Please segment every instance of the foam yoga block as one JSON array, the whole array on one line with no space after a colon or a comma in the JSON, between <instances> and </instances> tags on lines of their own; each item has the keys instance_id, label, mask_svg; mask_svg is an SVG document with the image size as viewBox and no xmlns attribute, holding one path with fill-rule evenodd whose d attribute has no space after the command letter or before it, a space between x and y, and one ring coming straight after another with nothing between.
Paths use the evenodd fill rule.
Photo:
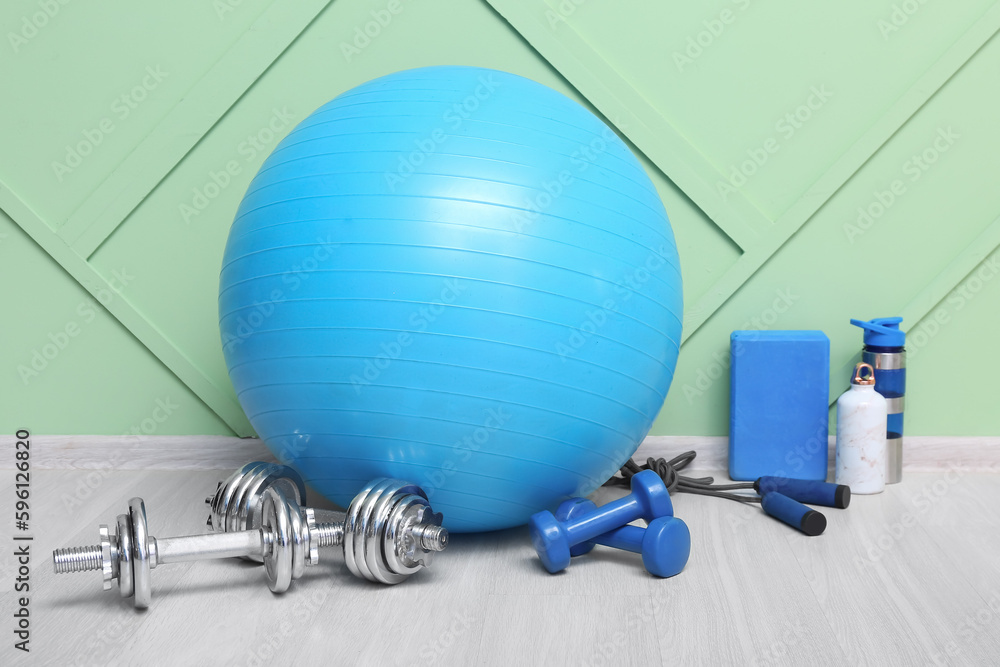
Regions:
<instances>
[{"instance_id":1,"label":"foam yoga block","mask_svg":"<svg viewBox=\"0 0 1000 667\"><path fill-rule=\"evenodd\" d=\"M731 337L731 363L729 473L734 480L753 480L766 475L811 480L825 480L827 475L828 445L829 339L821 331L734 331Z\"/></svg>"}]
</instances>

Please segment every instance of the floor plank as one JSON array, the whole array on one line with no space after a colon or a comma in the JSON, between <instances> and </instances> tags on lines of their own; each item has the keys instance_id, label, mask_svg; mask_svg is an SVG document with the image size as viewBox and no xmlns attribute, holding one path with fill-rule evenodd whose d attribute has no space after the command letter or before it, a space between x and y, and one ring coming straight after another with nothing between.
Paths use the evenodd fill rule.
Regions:
<instances>
[{"instance_id":1,"label":"floor plank","mask_svg":"<svg viewBox=\"0 0 1000 667\"><path fill-rule=\"evenodd\" d=\"M340 555L330 554L280 597L269 593L259 567L235 561L173 564L153 570L153 605L140 613L114 591L102 592L98 573L56 576L51 569L51 549L94 542L98 522L112 523L134 494L145 498L151 533L158 536L202 532L207 514L204 501L224 471L149 471L38 470L33 476L31 600L32 654L26 657L8 645L0 649L2 664L316 664L408 665L559 664L990 664L1000 650L1000 512L1000 475L985 473L911 473L880 496L855 496L848 510L822 509L830 522L823 536L810 539L765 515L759 507L685 494L674 496L675 515L684 519L692 532L692 558L682 575L661 581L646 574L637 555L599 547L558 575L548 575L537 561L524 528L477 535L458 535L430 568L397 587L377 586L351 577ZM18 569L10 548L0 551L0 607L11 611L17 602L10 584ZM594 497L600 505L624 491L603 488ZM10 498L12 485L0 483L0 492Z\"/></svg>"}]
</instances>

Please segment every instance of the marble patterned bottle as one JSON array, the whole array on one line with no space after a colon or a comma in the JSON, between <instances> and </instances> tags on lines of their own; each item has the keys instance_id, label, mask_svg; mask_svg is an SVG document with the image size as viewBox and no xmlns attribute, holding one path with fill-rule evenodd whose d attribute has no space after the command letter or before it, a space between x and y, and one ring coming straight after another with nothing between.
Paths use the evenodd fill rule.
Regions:
<instances>
[{"instance_id":1,"label":"marble patterned bottle","mask_svg":"<svg viewBox=\"0 0 1000 667\"><path fill-rule=\"evenodd\" d=\"M886 479L886 439L887 405L886 399L875 391L875 375L871 364L860 363L856 365L850 389L837 400L837 422L835 482L850 487L852 494L874 494L884 491Z\"/></svg>"}]
</instances>

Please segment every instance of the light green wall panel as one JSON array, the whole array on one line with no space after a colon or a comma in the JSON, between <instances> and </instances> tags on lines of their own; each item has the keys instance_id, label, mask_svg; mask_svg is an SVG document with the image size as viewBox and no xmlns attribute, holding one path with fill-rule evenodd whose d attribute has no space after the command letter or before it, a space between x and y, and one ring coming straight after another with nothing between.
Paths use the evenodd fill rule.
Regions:
<instances>
[{"instance_id":1,"label":"light green wall panel","mask_svg":"<svg viewBox=\"0 0 1000 667\"><path fill-rule=\"evenodd\" d=\"M730 0L705 3L645 2L646 19L641 26L615 2L586 2L552 32L574 31L628 85L640 93L652 109L703 156L711 173L712 189L718 191L754 152L764 164L743 170L744 185L727 184L744 195L770 221L778 218L883 115L981 17L994 2L926 3L898 31L880 31L878 22L891 14L891 3L854 0L828 5L798 2L757 2L750 0ZM512 1L495 3L501 7L532 4ZM549 6L559 12L560 0L550 0ZM722 196L722 205L735 196Z\"/></svg>"},{"instance_id":2,"label":"light green wall panel","mask_svg":"<svg viewBox=\"0 0 1000 667\"><path fill-rule=\"evenodd\" d=\"M29 323L0 333L4 378L0 428L10 431L28 419L38 433L121 433L148 418L163 395L184 407L156 427L156 433L251 433L226 376L217 329L216 284L227 230L243 191L267 153L294 124L335 95L378 75L428 64L467 64L512 71L552 86L602 114L631 144L661 194L677 235L685 284L685 340L675 382L654 433L725 434L728 416L727 335L739 327L822 328L833 341L834 391L839 391L861 339L847 318L904 314L914 352L908 401L908 433L997 434L1000 417L984 407L997 395L986 379L1000 372L997 355L981 358L1000 305L997 281L974 278L1000 243L1000 195L996 194L1000 132L995 125L1000 49L994 38L1000 14L993 2L927 3L891 31L892 3L851 2L830 7L791 2L637 3L625 12L619 3L549 0L402 0L386 22L387 0L182 2L158 5L116 2L65 5L31 36L0 43L0 86L10 102L0 107L0 227L7 312L25 313ZM72 318L79 302L104 294L125 273L129 282L39 377L23 384L16 368ZM769 139L779 145L741 186L720 193L719 183ZM0 24L19 37L38 10L38 3L17 1L0 8ZM857 229L858 207L869 207L897 179L902 192L868 229ZM915 181L911 161L950 129L955 139ZM975 365L978 376L964 376L968 391L939 393L942 372ZM791 135L785 115L807 104L814 88L825 93ZM82 142L87 152L69 172L53 166ZM359 38L374 13L384 18L374 38ZM690 38L706 43L689 63L682 60Z\"/></svg>"},{"instance_id":3,"label":"light green wall panel","mask_svg":"<svg viewBox=\"0 0 1000 667\"><path fill-rule=\"evenodd\" d=\"M792 2L645 3L644 21L607 3L585 2L490 0L512 25L607 117L623 117L630 127L618 127L730 237L741 253L706 291L686 303L684 345L672 392L653 432L725 434L728 411L728 334L735 328L821 328L832 338L831 401L845 388L848 368L860 347L860 332L847 324L848 318L900 314L919 333L927 316L1000 244L1000 202L989 183L996 181L998 130L990 109L996 106L999 56L994 35L1000 25L1000 11L994 2L970 2L935 6L918 3L900 15L899 3L854 2L828 7ZM911 367L908 433L1000 433L1000 418L972 411L961 393L949 393L946 409L931 408L913 418L920 396L935 396L933 380ZM984 379L1000 370L997 357L964 346L943 351L932 341L922 358L943 353L957 366L985 364ZM965 310L966 326L981 330L994 326L998 304L984 299ZM685 279L697 271L707 252L681 254ZM884 212L878 212L880 193L894 184L900 193ZM999 392L985 380L972 380L971 390L997 397ZM858 209L872 206L879 219L858 225ZM744 179L731 179L734 168L742 169ZM685 221L673 220L680 237Z\"/></svg>"},{"instance_id":4,"label":"light green wall panel","mask_svg":"<svg viewBox=\"0 0 1000 667\"><path fill-rule=\"evenodd\" d=\"M238 10L219 16L212 3L194 0L137 6L124 0L95 3L71 3L64 6L26 43L3 50L2 87L7 94L16 95L17 103L4 106L5 129L0 134L0 152L20 159L4 161L0 178L53 228L61 229L84 204L101 193L110 181L121 186L136 175L120 170L131 154L151 139L150 134L169 117L183 115L189 131L214 120L212 106L192 109L189 98L217 62L232 50L267 4L261 0L249 0L239 4ZM40 5L35 1L5 2L3 26L25 31L22 16L39 24ZM216 101L228 103L226 95L236 82L208 92ZM243 64L245 84L250 84L258 73L252 61ZM143 169L158 158L145 152L137 168Z\"/></svg>"},{"instance_id":5,"label":"light green wall panel","mask_svg":"<svg viewBox=\"0 0 1000 667\"><path fill-rule=\"evenodd\" d=\"M119 274L124 281L115 283L121 290L89 294L4 214L0 211L0 262L5 268L4 277L15 279L4 293L3 307L9 317L0 333L0 349L4 350L0 381L0 429L9 435L19 428L47 434L114 434L173 435L190 433L232 435L228 426L101 306L103 302L127 297L133 284L131 270Z\"/></svg>"},{"instance_id":6,"label":"light green wall panel","mask_svg":"<svg viewBox=\"0 0 1000 667\"><path fill-rule=\"evenodd\" d=\"M754 276L687 341L667 404L656 425L663 432L718 432L718 416L728 414L727 356L729 331L749 325L753 328L818 328L830 335L834 401L860 349L861 332L847 322L850 317L870 318L884 313L905 315L911 362L907 401L907 428L910 433L982 435L1000 433L1000 421L978 406L988 397L1000 398L990 379L1000 368L1000 360L985 341L1000 321L1000 304L995 287L970 294L967 283L977 286L976 272L982 271L988 288L1000 269L990 263L1000 258L1000 192L992 185L1000 171L1000 130L988 105L977 102L995 84L1000 66L1000 40L993 40L905 125ZM952 134L953 142L925 171L915 167L912 157L934 147L942 129ZM858 208L868 209L880 196L896 198L865 230L858 224ZM951 390L925 365L950 365L957 385ZM947 277L945 292L922 300L937 276ZM941 340L945 332L969 343L947 346ZM897 180L905 184L900 195L884 195ZM955 271L950 265L968 252L971 258ZM943 312L944 325L933 325L935 313ZM916 317L929 308L931 313L918 323Z\"/></svg>"}]
</instances>

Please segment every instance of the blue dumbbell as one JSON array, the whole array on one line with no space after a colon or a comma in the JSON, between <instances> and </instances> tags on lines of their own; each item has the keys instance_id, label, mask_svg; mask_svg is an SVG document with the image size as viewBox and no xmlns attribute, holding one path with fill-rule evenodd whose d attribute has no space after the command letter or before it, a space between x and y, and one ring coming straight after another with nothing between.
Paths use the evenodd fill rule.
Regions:
<instances>
[{"instance_id":1,"label":"blue dumbbell","mask_svg":"<svg viewBox=\"0 0 1000 667\"><path fill-rule=\"evenodd\" d=\"M590 541L580 543L570 549L571 556L582 555L590 551L598 544L641 554L644 565L649 573L661 577L670 577L680 573L688 561L691 546L689 529L681 519L669 515L652 520L646 528L627 525L599 536ZM569 521L596 510L596 505L588 499L577 498L564 501L556 511L555 516L559 521Z\"/></svg>"},{"instance_id":2,"label":"blue dumbbell","mask_svg":"<svg viewBox=\"0 0 1000 667\"><path fill-rule=\"evenodd\" d=\"M571 521L561 522L551 512L543 511L532 516L528 522L533 545L545 568L552 573L560 571L569 565L571 547L591 540L638 519L652 520L664 516L672 516L673 512L669 494L663 481L653 470L644 470L631 477L631 494L611 502Z\"/></svg>"}]
</instances>

